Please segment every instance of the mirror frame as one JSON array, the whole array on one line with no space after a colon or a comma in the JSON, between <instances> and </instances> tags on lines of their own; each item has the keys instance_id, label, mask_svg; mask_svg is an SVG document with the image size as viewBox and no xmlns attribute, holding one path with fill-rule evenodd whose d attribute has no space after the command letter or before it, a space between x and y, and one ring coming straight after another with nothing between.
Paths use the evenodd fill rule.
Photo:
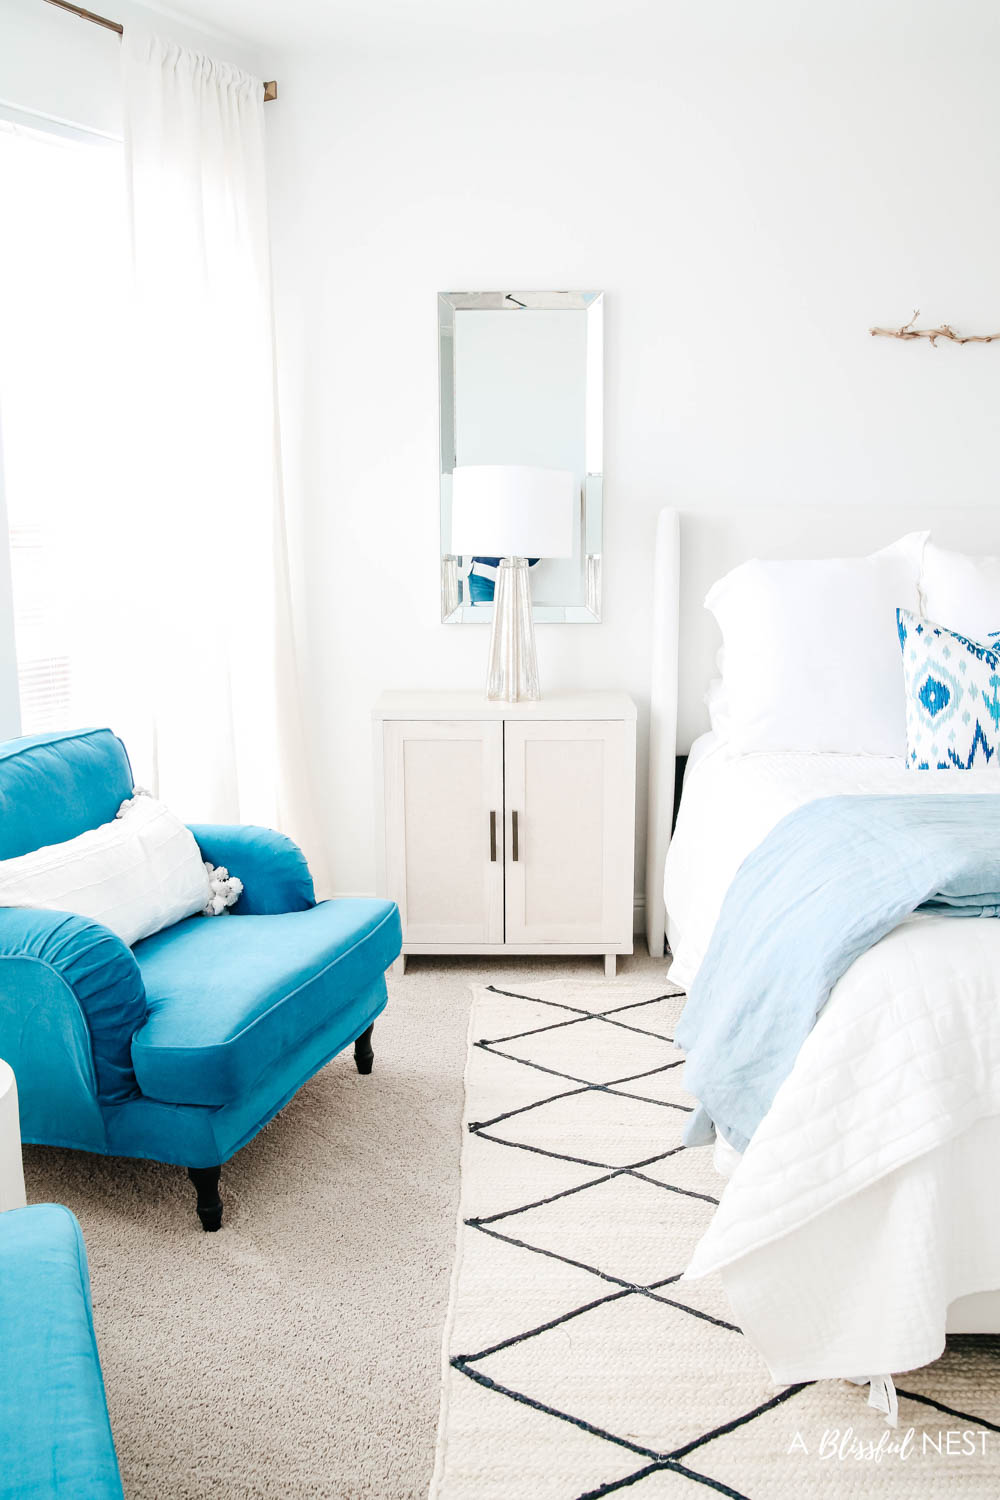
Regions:
<instances>
[{"instance_id":1,"label":"mirror frame","mask_svg":"<svg viewBox=\"0 0 1000 1500\"><path fill-rule=\"evenodd\" d=\"M534 623L600 623L602 614L603 488L603 408L604 402L603 291L496 291L492 292L441 292L438 296L439 409L439 506L442 622L448 624L491 623L493 605L470 605L459 602L459 558L449 551L450 536L445 536L445 482L454 470L456 457L455 416L456 382L455 361L455 314L460 311L489 310L516 313L537 310L583 311L587 316L587 352L585 434L586 471L582 499L584 603L569 605L531 605Z\"/></svg>"}]
</instances>

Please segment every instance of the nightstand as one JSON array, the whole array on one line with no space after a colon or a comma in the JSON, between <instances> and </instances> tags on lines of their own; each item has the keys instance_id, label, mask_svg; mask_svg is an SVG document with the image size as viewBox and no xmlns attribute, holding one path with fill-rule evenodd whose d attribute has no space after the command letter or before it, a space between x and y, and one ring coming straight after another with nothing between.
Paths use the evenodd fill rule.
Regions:
<instances>
[{"instance_id":1,"label":"nightstand","mask_svg":"<svg viewBox=\"0 0 1000 1500\"><path fill-rule=\"evenodd\" d=\"M476 693L407 693L385 693L374 708L377 877L378 893L398 902L403 930L402 968L408 954L604 954L606 975L614 976L617 955L633 952L633 904L636 706L620 693L553 694L536 703L493 703Z\"/></svg>"}]
</instances>

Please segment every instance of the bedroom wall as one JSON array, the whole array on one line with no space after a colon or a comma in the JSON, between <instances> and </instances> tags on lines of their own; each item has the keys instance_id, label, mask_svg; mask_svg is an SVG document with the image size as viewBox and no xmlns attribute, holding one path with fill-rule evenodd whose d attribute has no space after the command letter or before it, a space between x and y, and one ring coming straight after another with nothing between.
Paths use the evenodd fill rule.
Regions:
<instances>
[{"instance_id":1,"label":"bedroom wall","mask_svg":"<svg viewBox=\"0 0 1000 1500\"><path fill-rule=\"evenodd\" d=\"M606 608L603 626L539 628L542 689L611 686L631 692L644 718L648 695L652 539L657 508L888 501L996 506L1000 346L930 347L869 338L870 324L903 324L913 313L975 331L1000 329L1000 103L995 12L973 0L957 5L620 6L609 26L516 44L410 25L406 38L368 29L308 58L282 60L282 94L269 121L288 489L305 535L309 709L320 819L341 893L373 887L370 706L383 688L481 686L487 629L438 624L435 293L440 289L603 288L607 291ZM639 782L637 872L642 871L645 748Z\"/></svg>"},{"instance_id":2,"label":"bedroom wall","mask_svg":"<svg viewBox=\"0 0 1000 1500\"><path fill-rule=\"evenodd\" d=\"M445 628L438 623L435 292L448 288L603 286L607 293L605 624L539 629L542 688L612 686L632 692L644 717L648 694L651 538L659 506L724 507L769 501L803 506L885 500L995 506L1000 347L911 347L867 337L870 323L901 323L919 306L926 321L1000 329L996 268L1000 221L1000 99L995 88L1000 14L985 0L845 0L837 7L802 7L797 1L583 5L574 31L547 31L542 7L452 9L489 32L437 26L433 4L401 13L391 29L367 5L338 3L324 43L285 12L274 17L275 46L252 46L125 0L108 1L117 19L139 19L280 80L280 100L267 108L288 502L296 552L318 830L328 847L338 892L367 892L374 882L369 707L384 687L480 687L487 647L485 627ZM0 8L0 100L114 133L118 129L117 38L36 0L6 0ZM642 750L636 871L642 871L645 758ZM503 30L513 12L526 31L515 39Z\"/></svg>"}]
</instances>

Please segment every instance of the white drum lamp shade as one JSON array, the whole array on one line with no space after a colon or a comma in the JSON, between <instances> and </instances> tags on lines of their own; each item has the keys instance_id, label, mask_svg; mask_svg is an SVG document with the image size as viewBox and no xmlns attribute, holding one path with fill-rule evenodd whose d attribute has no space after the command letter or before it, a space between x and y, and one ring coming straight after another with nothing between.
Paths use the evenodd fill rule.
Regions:
<instances>
[{"instance_id":1,"label":"white drum lamp shade","mask_svg":"<svg viewBox=\"0 0 1000 1500\"><path fill-rule=\"evenodd\" d=\"M515 465L457 465L453 471L451 552L458 555L555 558L573 556L574 478L572 471Z\"/></svg>"},{"instance_id":2,"label":"white drum lamp shade","mask_svg":"<svg viewBox=\"0 0 1000 1500\"><path fill-rule=\"evenodd\" d=\"M456 466L453 473L451 552L456 555L501 558L496 577L487 687L487 698L494 700L538 699L540 695L527 558L572 557L576 501L574 476L572 471L513 465Z\"/></svg>"}]
</instances>

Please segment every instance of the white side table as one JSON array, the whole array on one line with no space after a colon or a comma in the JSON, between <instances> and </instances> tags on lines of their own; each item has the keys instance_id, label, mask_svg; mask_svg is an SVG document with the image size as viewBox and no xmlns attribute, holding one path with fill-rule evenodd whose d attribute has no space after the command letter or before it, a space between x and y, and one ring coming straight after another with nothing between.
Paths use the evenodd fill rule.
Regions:
<instances>
[{"instance_id":1,"label":"white side table","mask_svg":"<svg viewBox=\"0 0 1000 1500\"><path fill-rule=\"evenodd\" d=\"M612 692L554 693L534 702L497 703L472 692L396 692L384 694L375 707L377 838L377 890L399 903L403 929L403 968L409 954L591 954L604 956L606 974L614 976L617 955L632 953L636 744L636 708L626 695Z\"/></svg>"},{"instance_id":2,"label":"white side table","mask_svg":"<svg viewBox=\"0 0 1000 1500\"><path fill-rule=\"evenodd\" d=\"M0 1211L26 1206L26 1199L22 1165L20 1133L16 1083L13 1072L7 1063L0 1059Z\"/></svg>"}]
</instances>

